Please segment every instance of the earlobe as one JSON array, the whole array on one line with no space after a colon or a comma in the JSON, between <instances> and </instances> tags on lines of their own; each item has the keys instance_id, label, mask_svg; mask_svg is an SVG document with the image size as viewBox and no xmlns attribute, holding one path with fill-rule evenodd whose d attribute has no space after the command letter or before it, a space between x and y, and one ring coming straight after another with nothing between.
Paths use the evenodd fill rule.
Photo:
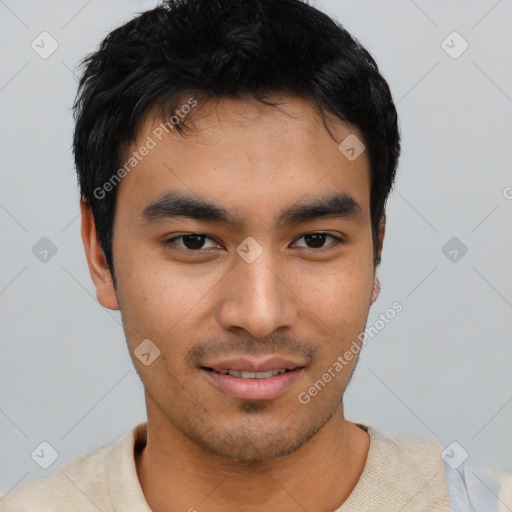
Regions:
<instances>
[{"instance_id":1,"label":"earlobe","mask_svg":"<svg viewBox=\"0 0 512 512\"><path fill-rule=\"evenodd\" d=\"M92 210L86 202L82 200L80 201L81 215L81 234L89 269L90 274L96 288L96 295L99 302L105 307L114 310L119 310L119 305L113 282L111 273L106 263L105 257L97 236Z\"/></svg>"}]
</instances>

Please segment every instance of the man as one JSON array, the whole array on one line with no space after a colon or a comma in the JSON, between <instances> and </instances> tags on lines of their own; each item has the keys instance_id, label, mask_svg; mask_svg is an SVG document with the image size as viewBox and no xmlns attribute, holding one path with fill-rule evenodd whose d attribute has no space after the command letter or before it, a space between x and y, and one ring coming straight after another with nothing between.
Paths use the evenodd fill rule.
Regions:
<instances>
[{"instance_id":1,"label":"man","mask_svg":"<svg viewBox=\"0 0 512 512\"><path fill-rule=\"evenodd\" d=\"M105 446L69 464L56 474L18 487L0 502L1 512L44 511L298 511L504 511L512 509L512 477L500 472L446 464L438 444L411 439L385 437L372 428L345 420L342 397L358 360L369 311L380 291L377 275L385 231L385 204L394 181L400 146L396 112L389 89L372 58L341 26L301 0L170 0L113 31L86 61L76 103L75 157L81 190L82 234L87 260L101 305L121 312L130 355L144 385L148 419L111 445Z\"/></svg>"}]
</instances>

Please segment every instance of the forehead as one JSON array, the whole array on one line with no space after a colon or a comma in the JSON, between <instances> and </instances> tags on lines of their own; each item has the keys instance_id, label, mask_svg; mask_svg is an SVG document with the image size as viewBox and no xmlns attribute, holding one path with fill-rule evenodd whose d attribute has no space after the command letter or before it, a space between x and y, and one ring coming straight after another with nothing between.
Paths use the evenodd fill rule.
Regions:
<instances>
[{"instance_id":1,"label":"forehead","mask_svg":"<svg viewBox=\"0 0 512 512\"><path fill-rule=\"evenodd\" d=\"M344 138L350 134L355 134L362 139L358 128L340 119L329 111L323 111L310 99L292 94L274 93L264 99L273 105L266 104L247 94L236 97L195 98L193 92L189 94L184 93L174 104L173 111L167 112L159 105L149 110L140 126L139 140L159 127L166 125L164 136L174 133L178 137L178 129L168 125L178 125L187 131L187 135L197 143L222 143L222 139L228 136L240 137L253 131L260 130L259 137L262 132L276 134L281 139L287 134L280 131L285 126L295 134L309 135L313 138L330 137L331 141ZM136 148L139 143L135 142L131 149ZM331 137L326 127L331 131Z\"/></svg>"},{"instance_id":2,"label":"forehead","mask_svg":"<svg viewBox=\"0 0 512 512\"><path fill-rule=\"evenodd\" d=\"M128 204L141 212L151 203L169 191L179 191L186 195L210 200L216 204L224 204L241 216L245 213L264 215L282 210L283 203L297 202L302 198L325 197L327 192L349 193L367 215L369 207L370 173L369 163L365 150L353 161L340 149L339 144L356 137L362 144L362 136L358 130L329 114L325 115L328 131L319 112L310 101L296 97L280 97L279 109L263 104L252 98L224 98L203 103L198 99L188 115L189 108L176 112L173 120L161 118L152 110L141 125L137 139L130 147L124 159L136 164L121 182L118 191L118 204ZM173 123L180 122L183 117L185 136L179 134ZM186 96L183 104L194 105ZM135 153L139 153L137 161L133 161ZM142 151L145 146L152 149Z\"/></svg>"}]
</instances>

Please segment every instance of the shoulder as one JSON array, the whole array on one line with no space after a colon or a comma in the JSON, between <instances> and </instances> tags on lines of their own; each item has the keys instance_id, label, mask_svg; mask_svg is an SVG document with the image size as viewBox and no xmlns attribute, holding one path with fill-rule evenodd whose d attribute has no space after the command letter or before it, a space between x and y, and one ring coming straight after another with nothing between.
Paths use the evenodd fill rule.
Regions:
<instances>
[{"instance_id":1,"label":"shoulder","mask_svg":"<svg viewBox=\"0 0 512 512\"><path fill-rule=\"evenodd\" d=\"M71 509L84 512L101 510L107 512L111 510L107 480L108 462L116 457L116 453L128 444L132 433L130 431L114 442L103 446L71 462L53 474L46 477L36 479L19 486L0 499L0 512L67 512Z\"/></svg>"},{"instance_id":2,"label":"shoulder","mask_svg":"<svg viewBox=\"0 0 512 512\"><path fill-rule=\"evenodd\" d=\"M379 464L385 463L387 467L399 467L402 475L407 477L407 481L414 481L414 487L421 488L421 483L431 490L433 495L440 497L444 494L449 502L450 512L510 512L512 508L512 475L497 470L476 467L465 461L457 460L457 454L451 449L445 449L436 442L428 441L407 437L392 437L382 436L370 427L369 432L379 444Z\"/></svg>"},{"instance_id":3,"label":"shoulder","mask_svg":"<svg viewBox=\"0 0 512 512\"><path fill-rule=\"evenodd\" d=\"M379 463L391 466L399 469L401 473L419 477L428 476L442 471L443 467L443 463L442 454L443 448L436 442L401 436L384 436L371 427L367 427L371 440L374 444L376 455L378 455Z\"/></svg>"},{"instance_id":4,"label":"shoulder","mask_svg":"<svg viewBox=\"0 0 512 512\"><path fill-rule=\"evenodd\" d=\"M68 511L71 505L73 509L82 511L97 510L89 495L97 496L101 494L102 487L105 483L104 459L108 456L110 444L96 450L73 461L55 473L49 476L30 481L17 487L0 500L0 512L55 512Z\"/></svg>"},{"instance_id":5,"label":"shoulder","mask_svg":"<svg viewBox=\"0 0 512 512\"><path fill-rule=\"evenodd\" d=\"M443 462L441 456L441 447L433 442L404 437L384 436L372 427L365 427L371 439L365 467L358 483L341 511L348 512L359 510L401 510L402 512L437 511L449 509L449 493L443 473Z\"/></svg>"}]
</instances>

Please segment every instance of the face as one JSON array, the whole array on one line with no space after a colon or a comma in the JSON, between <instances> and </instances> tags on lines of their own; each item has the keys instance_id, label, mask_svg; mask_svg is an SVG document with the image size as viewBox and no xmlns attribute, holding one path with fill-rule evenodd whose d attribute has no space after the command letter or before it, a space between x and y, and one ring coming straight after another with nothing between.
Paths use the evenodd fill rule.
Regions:
<instances>
[{"instance_id":1,"label":"face","mask_svg":"<svg viewBox=\"0 0 512 512\"><path fill-rule=\"evenodd\" d=\"M137 151L151 136L157 143L118 186L113 245L116 291L109 279L95 278L99 301L107 307L120 308L130 354L145 387L148 417L211 453L225 457L252 460L271 459L292 452L314 436L342 407L342 396L358 357L346 362L305 404L306 393L351 346L365 328L369 307L376 297L370 212L370 169L366 152L352 162L343 155L309 101L287 96L282 107L286 113L248 99L225 99L195 107L200 110L186 139L173 131L158 139L154 133L161 121L149 115L130 151ZM357 129L329 117L329 128L339 143L352 133L362 139ZM136 357L142 347L152 355Z\"/></svg>"}]
</instances>

